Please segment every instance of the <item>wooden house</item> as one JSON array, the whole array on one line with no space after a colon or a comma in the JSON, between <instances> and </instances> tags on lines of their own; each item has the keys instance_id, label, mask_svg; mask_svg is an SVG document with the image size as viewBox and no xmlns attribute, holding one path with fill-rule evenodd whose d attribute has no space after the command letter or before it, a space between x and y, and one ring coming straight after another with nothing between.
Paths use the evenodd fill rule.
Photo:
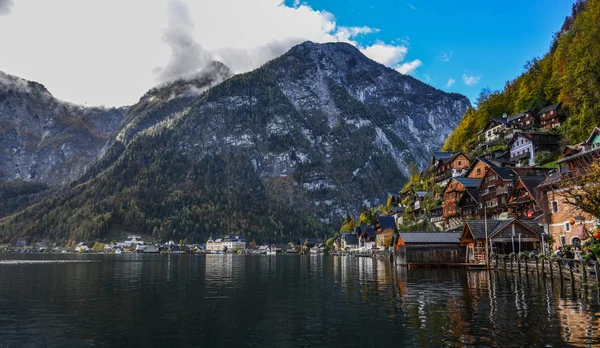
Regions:
<instances>
[{"instance_id":1,"label":"wooden house","mask_svg":"<svg viewBox=\"0 0 600 348\"><path fill-rule=\"evenodd\" d=\"M371 225L363 225L355 227L355 232L358 238L358 247L360 251L368 251L376 247L376 236L375 227Z\"/></svg>"},{"instance_id":2,"label":"wooden house","mask_svg":"<svg viewBox=\"0 0 600 348\"><path fill-rule=\"evenodd\" d=\"M461 246L459 238L461 234L454 232L400 232L395 245L395 262L400 265L417 266L438 265L464 263L465 255L465 248Z\"/></svg>"},{"instance_id":3,"label":"wooden house","mask_svg":"<svg viewBox=\"0 0 600 348\"><path fill-rule=\"evenodd\" d=\"M510 219L506 220L467 220L464 224L460 239L460 244L465 247L466 263L472 263L485 264L485 251L486 233L488 240L488 245L491 251L497 254L506 254L531 251L541 252L541 248L543 229L534 220L523 220Z\"/></svg>"},{"instance_id":4,"label":"wooden house","mask_svg":"<svg viewBox=\"0 0 600 348\"><path fill-rule=\"evenodd\" d=\"M575 146L567 147L563 150L564 157L558 160L557 163L559 165L561 173L576 173L582 168L588 168L594 162L600 158L600 127L595 127L586 141Z\"/></svg>"},{"instance_id":5,"label":"wooden house","mask_svg":"<svg viewBox=\"0 0 600 348\"><path fill-rule=\"evenodd\" d=\"M490 143L504 137L508 128L510 128L510 124L508 118L505 114L501 117L490 117L487 122L484 128L476 134L480 143Z\"/></svg>"},{"instance_id":6,"label":"wooden house","mask_svg":"<svg viewBox=\"0 0 600 348\"><path fill-rule=\"evenodd\" d=\"M514 188L508 197L507 206L509 216L519 219L532 219L542 214L543 210L543 206L539 205L536 200L536 195L535 188L540 184L545 181L546 177L544 176L519 176Z\"/></svg>"},{"instance_id":7,"label":"wooden house","mask_svg":"<svg viewBox=\"0 0 600 348\"><path fill-rule=\"evenodd\" d=\"M537 132L517 132L513 137L508 144L510 151L510 160L517 163L518 166L521 165L533 166L536 153L543 151L549 151L553 152L559 150L560 140L560 136L556 134Z\"/></svg>"},{"instance_id":8,"label":"wooden house","mask_svg":"<svg viewBox=\"0 0 600 348\"><path fill-rule=\"evenodd\" d=\"M479 192L477 188L469 188L465 190L462 196L459 200L457 204L458 209L460 214L460 221L479 219L483 217L482 212L480 208L479 196Z\"/></svg>"},{"instance_id":9,"label":"wooden house","mask_svg":"<svg viewBox=\"0 0 600 348\"><path fill-rule=\"evenodd\" d=\"M347 250L357 250L359 247L359 241L356 234L354 233L342 233L341 240L342 245L342 249Z\"/></svg>"},{"instance_id":10,"label":"wooden house","mask_svg":"<svg viewBox=\"0 0 600 348\"><path fill-rule=\"evenodd\" d=\"M535 126L539 126L539 121L538 114L535 109L531 109L512 116L509 118L509 122L514 128L523 130L531 128Z\"/></svg>"},{"instance_id":11,"label":"wooden house","mask_svg":"<svg viewBox=\"0 0 600 348\"><path fill-rule=\"evenodd\" d=\"M488 218L496 218L500 216L500 214L506 211L506 205L508 197L511 192L516 181L516 176L512 170L508 168L490 166L487 171L478 188L479 201L481 204L481 209L480 213L486 213Z\"/></svg>"},{"instance_id":12,"label":"wooden house","mask_svg":"<svg viewBox=\"0 0 600 348\"><path fill-rule=\"evenodd\" d=\"M556 103L545 107L541 109L537 112L537 116L539 120L541 128L548 129L559 127L564 120L565 116L563 112L561 111L560 107L560 103Z\"/></svg>"},{"instance_id":13,"label":"wooden house","mask_svg":"<svg viewBox=\"0 0 600 348\"><path fill-rule=\"evenodd\" d=\"M451 229L462 224L462 220L459 208L458 207L458 203L467 189L477 189L481 183L481 179L457 177L452 179L445 187L443 193L443 216L446 228Z\"/></svg>"},{"instance_id":14,"label":"wooden house","mask_svg":"<svg viewBox=\"0 0 600 348\"><path fill-rule=\"evenodd\" d=\"M456 177L463 176L467 171L470 165L470 161L468 157L461 152L448 158L440 160L435 170L435 182L441 186L445 186L451 178Z\"/></svg>"}]
</instances>

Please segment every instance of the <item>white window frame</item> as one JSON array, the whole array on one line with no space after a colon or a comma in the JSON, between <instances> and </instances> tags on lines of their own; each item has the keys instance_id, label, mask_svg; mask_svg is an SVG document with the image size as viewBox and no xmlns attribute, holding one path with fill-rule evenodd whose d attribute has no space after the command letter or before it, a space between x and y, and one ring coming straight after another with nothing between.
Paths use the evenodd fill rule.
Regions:
<instances>
[{"instance_id":1,"label":"white window frame","mask_svg":"<svg viewBox=\"0 0 600 348\"><path fill-rule=\"evenodd\" d=\"M563 226L564 232L570 232L571 230L571 226L569 221L565 221L567 222L564 222Z\"/></svg>"},{"instance_id":2,"label":"white window frame","mask_svg":"<svg viewBox=\"0 0 600 348\"><path fill-rule=\"evenodd\" d=\"M554 215L554 213L558 213L559 211L559 207L558 202L557 200L553 200L552 202L551 200L551 211ZM556 206L556 210L555 208Z\"/></svg>"}]
</instances>

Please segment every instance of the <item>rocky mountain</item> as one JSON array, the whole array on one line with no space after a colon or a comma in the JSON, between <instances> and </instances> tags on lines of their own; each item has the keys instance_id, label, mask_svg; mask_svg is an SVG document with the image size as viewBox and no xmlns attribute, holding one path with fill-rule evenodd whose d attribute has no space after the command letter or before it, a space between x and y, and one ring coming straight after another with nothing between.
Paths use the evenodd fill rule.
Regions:
<instances>
[{"instance_id":1,"label":"rocky mountain","mask_svg":"<svg viewBox=\"0 0 600 348\"><path fill-rule=\"evenodd\" d=\"M55 99L43 85L0 72L0 180L37 180L54 184L66 183L80 176L86 170L86 166L99 157L106 142L122 120L127 108L91 108L74 105Z\"/></svg>"},{"instance_id":2,"label":"rocky mountain","mask_svg":"<svg viewBox=\"0 0 600 348\"><path fill-rule=\"evenodd\" d=\"M470 105L468 99L462 95L446 93L370 60L352 46L344 43L318 44L306 42L252 72L232 77L196 97L185 93L176 85L151 91L132 107L123 125L101 160L72 189L48 199L35 209L27 209L0 226L0 231L9 239L43 230L57 240L107 238L115 228L150 233L159 238L183 238L202 240L212 234L241 233L257 241L288 240L294 236L324 235L345 213L356 213L364 205L375 205L400 188L407 179L410 161L424 168L433 151L439 147Z\"/></svg>"}]
</instances>

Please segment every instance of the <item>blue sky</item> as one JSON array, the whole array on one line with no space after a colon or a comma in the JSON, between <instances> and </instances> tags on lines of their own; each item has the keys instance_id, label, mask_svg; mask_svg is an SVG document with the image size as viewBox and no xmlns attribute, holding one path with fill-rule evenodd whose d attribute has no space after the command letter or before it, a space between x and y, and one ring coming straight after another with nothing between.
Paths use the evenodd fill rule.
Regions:
<instances>
[{"instance_id":1,"label":"blue sky","mask_svg":"<svg viewBox=\"0 0 600 348\"><path fill-rule=\"evenodd\" d=\"M323 0L308 0L303 2L315 10L325 10L335 15L337 26L366 26L379 29L377 33L360 36L354 40L365 46L372 44L378 40L388 43L407 42L408 53L404 59L408 61L419 59L423 64L413 72L413 76L440 89L464 94L473 101L483 87L502 89L506 81L513 79L523 72L523 65L534 57L543 55L548 51L553 33L559 30L565 17L570 14L572 1L563 0L485 1L470 0L462 1L435 1L413 0L407 1L379 0L366 1L350 0L343 1ZM463 76L472 77L470 86L463 81ZM456 80L449 88L445 86L450 79ZM292 6L293 0L285 3Z\"/></svg>"}]
</instances>

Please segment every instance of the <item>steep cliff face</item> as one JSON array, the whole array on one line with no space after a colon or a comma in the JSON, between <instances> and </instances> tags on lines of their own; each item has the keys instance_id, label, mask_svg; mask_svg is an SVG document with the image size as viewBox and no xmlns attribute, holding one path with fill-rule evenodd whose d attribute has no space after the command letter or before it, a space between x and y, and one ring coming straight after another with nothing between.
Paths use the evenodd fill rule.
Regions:
<instances>
[{"instance_id":1,"label":"steep cliff face","mask_svg":"<svg viewBox=\"0 0 600 348\"><path fill-rule=\"evenodd\" d=\"M88 165L102 153L102 148L111 134L117 127L123 118L127 108L90 108L74 105L57 100L40 84L28 81L0 72L0 180L38 180L49 183L60 184L68 182L81 175Z\"/></svg>"},{"instance_id":2,"label":"steep cliff face","mask_svg":"<svg viewBox=\"0 0 600 348\"><path fill-rule=\"evenodd\" d=\"M45 202L36 209L23 211L18 218L0 226L9 237L44 230L53 238L103 238L114 226L153 234L158 238L184 238L203 240L212 234L241 233L258 241L288 240L298 235L323 237L330 225L338 223L344 213L356 214L363 205L376 205L401 187L407 178L410 161L423 167L470 105L466 97L441 91L370 60L349 44L316 44L307 41L253 72L234 76L198 95L188 93L189 88L174 84L151 91L131 108L126 120L111 139L106 153L72 189Z\"/></svg>"}]
</instances>

